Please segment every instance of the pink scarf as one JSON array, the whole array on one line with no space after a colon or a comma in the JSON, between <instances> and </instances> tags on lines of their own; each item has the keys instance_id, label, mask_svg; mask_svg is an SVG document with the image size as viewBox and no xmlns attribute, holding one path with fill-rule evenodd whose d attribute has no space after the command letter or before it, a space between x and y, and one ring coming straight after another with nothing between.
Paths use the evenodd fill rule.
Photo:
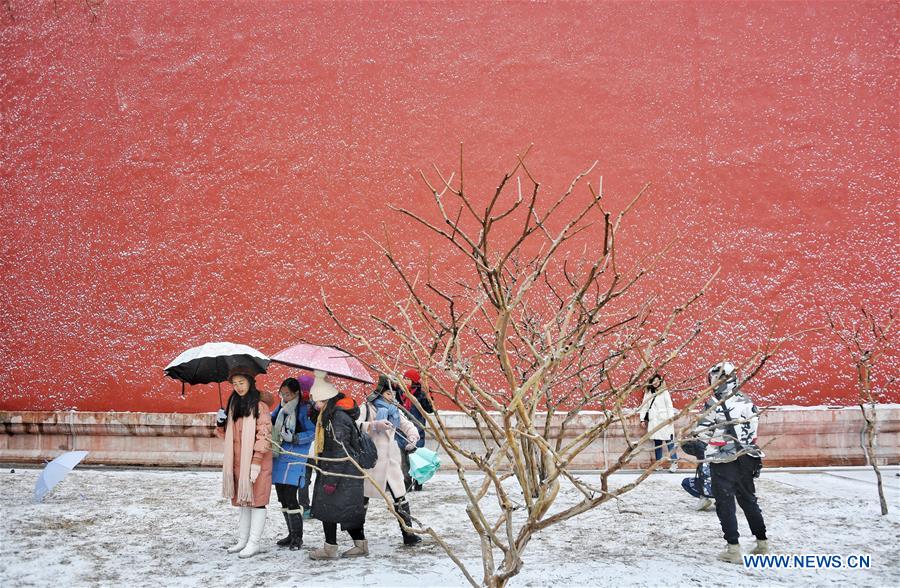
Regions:
<instances>
[{"instance_id":1,"label":"pink scarf","mask_svg":"<svg viewBox=\"0 0 900 588\"><path fill-rule=\"evenodd\" d=\"M256 434L256 419L251 415L242 418L242 432L240 446L239 479L237 499L238 504L252 504L253 497L252 484L250 480L250 468ZM223 497L231 500L234 496L234 478L233 467L234 451L233 447L234 439L234 427L235 423L232 418L233 407L229 411L225 435L225 447L223 463Z\"/></svg>"}]
</instances>

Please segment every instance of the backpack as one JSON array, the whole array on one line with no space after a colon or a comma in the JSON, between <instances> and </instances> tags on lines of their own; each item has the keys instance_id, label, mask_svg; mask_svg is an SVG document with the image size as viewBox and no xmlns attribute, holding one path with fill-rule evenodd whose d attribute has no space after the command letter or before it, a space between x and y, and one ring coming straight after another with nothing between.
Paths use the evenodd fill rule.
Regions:
<instances>
[{"instance_id":1,"label":"backpack","mask_svg":"<svg viewBox=\"0 0 900 588\"><path fill-rule=\"evenodd\" d=\"M699 460L705 460L705 452L707 445L706 443L698 439L689 439L681 442L681 446L683 451Z\"/></svg>"},{"instance_id":2,"label":"backpack","mask_svg":"<svg viewBox=\"0 0 900 588\"><path fill-rule=\"evenodd\" d=\"M369 435L358 427L359 441L359 453L356 460L360 467L364 469L372 469L378 461L378 452L374 442ZM366 402L366 416L365 421L370 421L371 410L369 404Z\"/></svg>"}]
</instances>

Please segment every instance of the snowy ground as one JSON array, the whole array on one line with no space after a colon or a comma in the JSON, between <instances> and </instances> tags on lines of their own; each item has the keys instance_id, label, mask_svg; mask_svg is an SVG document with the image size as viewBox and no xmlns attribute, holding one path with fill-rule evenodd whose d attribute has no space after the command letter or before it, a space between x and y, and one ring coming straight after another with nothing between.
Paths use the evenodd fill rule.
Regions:
<instances>
[{"instance_id":1,"label":"snowy ground","mask_svg":"<svg viewBox=\"0 0 900 588\"><path fill-rule=\"evenodd\" d=\"M308 551L322 543L322 528L314 521L307 524L304 549L296 553L274 547L274 540L286 530L274 497L264 535L265 551L248 561L226 554L223 547L232 542L237 513L219 497L220 477L213 471L77 469L41 504L32 504L31 495L39 469L0 470L3 491L0 497L0 586L211 586L215 585L330 586L464 586L464 579L440 548L430 541L416 548L403 548L396 524L376 505L371 506L366 528L371 554L368 558L330 562L309 561ZM766 470L757 487L772 542L778 552L797 554L870 554L871 570L750 570L713 560L723 541L715 513L693 511L694 500L680 489L681 474L657 473L615 505L604 506L543 533L527 547L525 567L512 586L739 586L851 585L856 586L900 586L897 545L900 532L900 482L896 467L884 471L892 514L879 517L873 472L863 468L823 470ZM475 577L480 579L480 559L477 543L470 540L463 498L453 474L441 473L411 499L414 515L440 531L461 554ZM577 500L577 493L568 487L560 494L565 503ZM739 516L744 546L751 545L745 521ZM349 537L340 534L341 549L349 548ZM617 476L616 485L629 481L630 475Z\"/></svg>"}]
</instances>

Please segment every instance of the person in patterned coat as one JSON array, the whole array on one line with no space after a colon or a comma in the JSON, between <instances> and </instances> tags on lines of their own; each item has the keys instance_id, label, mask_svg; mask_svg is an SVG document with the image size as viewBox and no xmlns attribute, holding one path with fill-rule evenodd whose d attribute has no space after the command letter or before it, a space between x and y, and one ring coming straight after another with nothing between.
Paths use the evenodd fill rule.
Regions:
<instances>
[{"instance_id":1,"label":"person in patterned coat","mask_svg":"<svg viewBox=\"0 0 900 588\"><path fill-rule=\"evenodd\" d=\"M714 393L704 407L703 416L695 430L697 437L706 444L705 459L710 465L712 489L716 504L716 510L726 542L726 549L719 556L720 560L740 564L742 560L736 516L735 499L744 513L749 526L758 541L752 553L757 554L767 553L769 549L764 519L756 497L754 479L759 476L763 454L757 444L758 410L751 400L738 389L737 371L733 363L725 361L715 365L709 370L707 380Z\"/></svg>"}]
</instances>

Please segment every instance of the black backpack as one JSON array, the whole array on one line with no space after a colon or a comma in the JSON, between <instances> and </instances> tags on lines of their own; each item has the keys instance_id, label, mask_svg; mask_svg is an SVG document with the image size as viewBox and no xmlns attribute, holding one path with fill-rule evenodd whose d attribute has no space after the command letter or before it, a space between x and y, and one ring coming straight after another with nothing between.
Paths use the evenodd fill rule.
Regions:
<instances>
[{"instance_id":1,"label":"black backpack","mask_svg":"<svg viewBox=\"0 0 900 588\"><path fill-rule=\"evenodd\" d=\"M359 453L356 460L360 467L364 469L372 469L378 461L378 453L377 448L369 435L358 427L359 441ZM371 409L368 403L366 403L366 421L370 421Z\"/></svg>"},{"instance_id":2,"label":"black backpack","mask_svg":"<svg viewBox=\"0 0 900 588\"><path fill-rule=\"evenodd\" d=\"M698 439L689 439L681 442L681 446L683 451L701 461L705 459L705 452L707 445L706 443Z\"/></svg>"}]
</instances>

